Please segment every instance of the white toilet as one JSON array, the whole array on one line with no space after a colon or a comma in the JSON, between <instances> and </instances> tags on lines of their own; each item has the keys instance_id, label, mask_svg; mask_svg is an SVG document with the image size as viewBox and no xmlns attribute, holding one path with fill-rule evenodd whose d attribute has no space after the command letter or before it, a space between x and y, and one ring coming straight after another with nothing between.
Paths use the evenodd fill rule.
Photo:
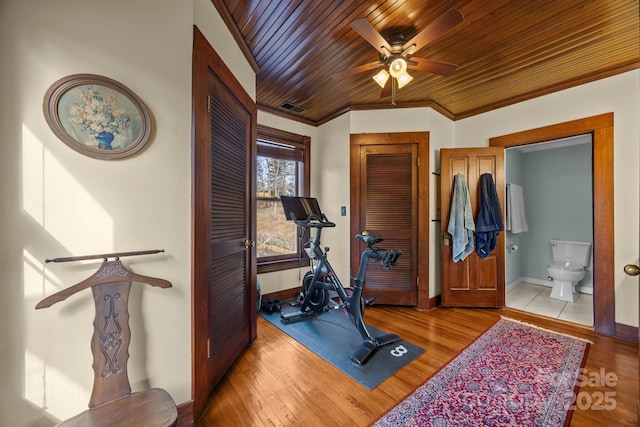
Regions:
<instances>
[{"instance_id":1,"label":"white toilet","mask_svg":"<svg viewBox=\"0 0 640 427\"><path fill-rule=\"evenodd\" d=\"M547 267L548 276L553 279L553 285L550 297L571 302L576 302L578 295L576 288L577 283L584 277L585 273L584 267L589 266L591 242L583 242L551 240L552 254L552 261Z\"/></svg>"}]
</instances>

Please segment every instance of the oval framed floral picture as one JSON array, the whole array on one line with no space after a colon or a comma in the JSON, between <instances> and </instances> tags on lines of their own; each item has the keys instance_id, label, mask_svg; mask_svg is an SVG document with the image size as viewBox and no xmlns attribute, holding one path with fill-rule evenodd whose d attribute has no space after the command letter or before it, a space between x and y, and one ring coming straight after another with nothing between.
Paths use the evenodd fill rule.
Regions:
<instances>
[{"instance_id":1,"label":"oval framed floral picture","mask_svg":"<svg viewBox=\"0 0 640 427\"><path fill-rule=\"evenodd\" d=\"M151 132L150 117L148 110L140 98L124 85L107 77L90 74L77 74L62 78L54 83L45 94L43 109L46 120L55 135L71 148L82 154L99 159L116 159L130 156L142 149L148 140Z\"/></svg>"}]
</instances>

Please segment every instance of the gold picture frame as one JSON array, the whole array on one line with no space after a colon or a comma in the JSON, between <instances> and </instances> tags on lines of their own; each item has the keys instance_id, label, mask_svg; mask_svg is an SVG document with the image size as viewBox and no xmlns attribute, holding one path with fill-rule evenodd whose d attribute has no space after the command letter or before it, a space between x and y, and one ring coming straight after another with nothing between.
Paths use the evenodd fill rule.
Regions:
<instances>
[{"instance_id":1,"label":"gold picture frame","mask_svg":"<svg viewBox=\"0 0 640 427\"><path fill-rule=\"evenodd\" d=\"M151 131L151 123L148 109L137 95L123 84L107 77L91 74L78 74L65 77L55 82L46 92L43 105L45 119L56 136L72 149L87 156L99 159L116 159L128 157L140 151L148 141Z\"/></svg>"}]
</instances>

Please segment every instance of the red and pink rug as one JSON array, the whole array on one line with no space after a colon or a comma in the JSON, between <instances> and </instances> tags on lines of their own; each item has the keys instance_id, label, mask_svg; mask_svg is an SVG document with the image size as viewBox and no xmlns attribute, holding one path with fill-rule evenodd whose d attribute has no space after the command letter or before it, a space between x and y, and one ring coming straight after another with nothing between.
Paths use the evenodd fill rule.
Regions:
<instances>
[{"instance_id":1,"label":"red and pink rug","mask_svg":"<svg viewBox=\"0 0 640 427\"><path fill-rule=\"evenodd\" d=\"M374 427L393 426L489 426L493 427L512 426L565 426L569 423L578 387L577 381L586 358L589 341L543 329L511 319L502 318L443 368L387 414L375 423Z\"/></svg>"}]
</instances>

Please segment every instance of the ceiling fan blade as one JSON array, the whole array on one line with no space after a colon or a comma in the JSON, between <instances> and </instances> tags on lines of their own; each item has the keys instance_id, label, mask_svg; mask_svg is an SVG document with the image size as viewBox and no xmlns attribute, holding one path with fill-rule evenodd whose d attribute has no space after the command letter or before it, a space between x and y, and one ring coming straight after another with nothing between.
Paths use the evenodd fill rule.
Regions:
<instances>
[{"instance_id":1,"label":"ceiling fan blade","mask_svg":"<svg viewBox=\"0 0 640 427\"><path fill-rule=\"evenodd\" d=\"M457 69L457 65L448 63L429 60L420 58L413 57L407 62L409 63L408 68L415 70L421 71L425 71L436 74L443 75L449 75L453 73ZM413 61L416 64L412 64Z\"/></svg>"},{"instance_id":2,"label":"ceiling fan blade","mask_svg":"<svg viewBox=\"0 0 640 427\"><path fill-rule=\"evenodd\" d=\"M332 77L338 79L350 76L359 73L368 71L377 68L381 67L385 64L377 61L373 63L365 64L332 74Z\"/></svg>"},{"instance_id":3,"label":"ceiling fan blade","mask_svg":"<svg viewBox=\"0 0 640 427\"><path fill-rule=\"evenodd\" d=\"M457 25L463 21L464 17L460 11L452 8L440 16L423 30L406 43L403 46L402 50L404 51L414 46L414 48L411 49L406 53L411 54L420 49Z\"/></svg>"},{"instance_id":4,"label":"ceiling fan blade","mask_svg":"<svg viewBox=\"0 0 640 427\"><path fill-rule=\"evenodd\" d=\"M375 29L366 19L359 19L350 23L350 26L364 38L368 42L380 53L384 55L388 55L391 51L391 47L385 38L378 32Z\"/></svg>"},{"instance_id":5,"label":"ceiling fan blade","mask_svg":"<svg viewBox=\"0 0 640 427\"><path fill-rule=\"evenodd\" d=\"M380 98L384 98L388 97L392 95L392 92L393 78L389 78L386 83L384 88L381 91Z\"/></svg>"}]
</instances>

